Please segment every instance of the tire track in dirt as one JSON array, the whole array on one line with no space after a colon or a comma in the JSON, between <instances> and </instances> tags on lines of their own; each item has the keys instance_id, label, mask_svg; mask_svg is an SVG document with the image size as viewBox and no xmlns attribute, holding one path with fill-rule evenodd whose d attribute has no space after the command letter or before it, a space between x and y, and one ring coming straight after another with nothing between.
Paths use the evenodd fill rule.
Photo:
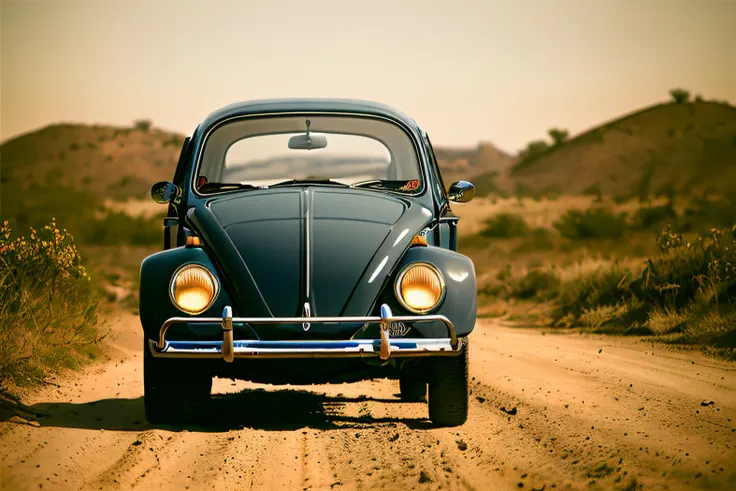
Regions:
<instances>
[{"instance_id":1,"label":"tire track in dirt","mask_svg":"<svg viewBox=\"0 0 736 491\"><path fill-rule=\"evenodd\" d=\"M427 404L400 402L397 381L385 380L308 387L266 386L215 379L213 398L189 407L198 424L152 427L143 417L141 353L121 350L109 362L63 378L59 387L47 388L25 398L31 412L39 414L33 427L20 418L0 423L0 489L280 489L335 490L445 489L454 490L523 489L736 489L734 436L736 412L736 385L734 365L708 359L691 352L676 352L630 339L572 335L543 335L539 330L509 329L482 321L471 338L471 393L469 422L458 428L433 428L427 420ZM130 338L128 346L141 346L140 339Z\"/></svg>"},{"instance_id":2,"label":"tire track in dirt","mask_svg":"<svg viewBox=\"0 0 736 491\"><path fill-rule=\"evenodd\" d=\"M653 488L686 489L731 486L736 480L731 463L736 455L732 441L735 400L733 365L710 360L693 353L670 353L646 343L635 344L629 339L604 338L599 336L539 336L538 332L511 331L498 328L502 342L488 330L481 331L473 347L486 354L474 356L472 374L480 379L474 386L474 394L488 411L503 414L500 408L517 408L514 416L508 416L511 442L522 442L531 432L534 446L548 448L555 467L563 470L568 486L574 482L611 487L633 487L633 482ZM720 401L718 408L705 412L695 394L709 394ZM543 462L536 456L532 462Z\"/></svg>"}]
</instances>

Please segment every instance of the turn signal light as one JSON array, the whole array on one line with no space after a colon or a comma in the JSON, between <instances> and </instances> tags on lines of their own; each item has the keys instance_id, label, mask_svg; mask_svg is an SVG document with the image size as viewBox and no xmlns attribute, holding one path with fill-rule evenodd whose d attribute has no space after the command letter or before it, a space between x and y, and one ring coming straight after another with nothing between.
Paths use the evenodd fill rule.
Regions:
<instances>
[{"instance_id":1,"label":"turn signal light","mask_svg":"<svg viewBox=\"0 0 736 491\"><path fill-rule=\"evenodd\" d=\"M417 234L413 238L410 247L415 246L428 246L428 241L427 243L426 237L421 236Z\"/></svg>"}]
</instances>

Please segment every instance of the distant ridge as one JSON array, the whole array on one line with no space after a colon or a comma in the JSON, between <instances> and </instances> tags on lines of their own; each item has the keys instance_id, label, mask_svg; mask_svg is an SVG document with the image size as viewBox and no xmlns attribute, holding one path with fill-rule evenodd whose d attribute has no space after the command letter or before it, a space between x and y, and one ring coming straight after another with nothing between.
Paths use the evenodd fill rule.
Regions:
<instances>
[{"instance_id":1,"label":"distant ridge","mask_svg":"<svg viewBox=\"0 0 736 491\"><path fill-rule=\"evenodd\" d=\"M10 189L19 191L27 188L51 185L82 191L96 196L120 200L147 197L152 183L172 178L185 135L150 127L116 127L112 126L60 123L50 125L12 138L0 145L1 178L6 194L0 198L5 205L18 194ZM499 150L492 143L483 142L473 148L435 148L443 175L448 185L454 180L469 179L490 170L499 171L508 168L515 159Z\"/></svg>"},{"instance_id":2,"label":"distant ridge","mask_svg":"<svg viewBox=\"0 0 736 491\"><path fill-rule=\"evenodd\" d=\"M674 102L647 107L607 122L543 152L520 160L497 181L509 192L513 188L560 194L601 194L619 196L631 196L643 194L729 192L736 190L736 108L725 103L703 102L678 103Z\"/></svg>"},{"instance_id":3,"label":"distant ridge","mask_svg":"<svg viewBox=\"0 0 736 491\"><path fill-rule=\"evenodd\" d=\"M481 142L475 147L467 148L435 147L434 150L446 185L461 179L471 179L485 173L491 173L504 171L514 164L516 158L499 149L490 142Z\"/></svg>"},{"instance_id":4,"label":"distant ridge","mask_svg":"<svg viewBox=\"0 0 736 491\"><path fill-rule=\"evenodd\" d=\"M148 127L119 127L62 123L50 125L8 140L0 146L3 188L11 185L19 190L48 185L59 186L84 191L94 195L121 199L146 196L154 182L172 178L184 136L180 134Z\"/></svg>"}]
</instances>

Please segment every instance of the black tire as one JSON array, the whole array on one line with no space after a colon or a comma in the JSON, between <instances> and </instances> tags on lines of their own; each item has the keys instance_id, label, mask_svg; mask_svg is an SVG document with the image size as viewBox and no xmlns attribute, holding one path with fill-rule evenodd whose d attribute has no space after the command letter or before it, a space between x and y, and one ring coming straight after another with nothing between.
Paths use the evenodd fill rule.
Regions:
<instances>
[{"instance_id":1,"label":"black tire","mask_svg":"<svg viewBox=\"0 0 736 491\"><path fill-rule=\"evenodd\" d=\"M442 427L463 425L466 421L468 414L469 387L468 386L469 346L467 338L462 338L463 351L462 355L451 357L438 357L429 360L428 406L429 410L429 418L435 426Z\"/></svg>"},{"instance_id":2,"label":"black tire","mask_svg":"<svg viewBox=\"0 0 736 491\"><path fill-rule=\"evenodd\" d=\"M413 369L405 369L400 372L399 383L401 400L408 402L419 402L425 400L427 389L427 381L425 376L417 370Z\"/></svg>"},{"instance_id":3,"label":"black tire","mask_svg":"<svg viewBox=\"0 0 736 491\"><path fill-rule=\"evenodd\" d=\"M212 377L208 372L194 369L181 360L157 359L151 354L147 339L144 339L144 403L146 419L150 424L174 424L184 422L186 414L186 401L206 398L210 396L212 385Z\"/></svg>"}]
</instances>

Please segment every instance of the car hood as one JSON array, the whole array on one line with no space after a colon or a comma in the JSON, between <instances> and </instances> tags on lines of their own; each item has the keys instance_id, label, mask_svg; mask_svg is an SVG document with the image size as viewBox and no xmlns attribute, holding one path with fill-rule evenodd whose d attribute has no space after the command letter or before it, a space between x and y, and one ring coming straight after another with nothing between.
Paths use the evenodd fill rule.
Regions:
<instances>
[{"instance_id":1,"label":"car hood","mask_svg":"<svg viewBox=\"0 0 736 491\"><path fill-rule=\"evenodd\" d=\"M303 316L307 302L312 316L367 315L387 278L409 245L414 235L431 221L432 212L414 203L391 195L362 190L308 186L304 187L253 191L217 198L188 214L195 226L203 236L205 245L213 254L240 312L246 315Z\"/></svg>"}]
</instances>

